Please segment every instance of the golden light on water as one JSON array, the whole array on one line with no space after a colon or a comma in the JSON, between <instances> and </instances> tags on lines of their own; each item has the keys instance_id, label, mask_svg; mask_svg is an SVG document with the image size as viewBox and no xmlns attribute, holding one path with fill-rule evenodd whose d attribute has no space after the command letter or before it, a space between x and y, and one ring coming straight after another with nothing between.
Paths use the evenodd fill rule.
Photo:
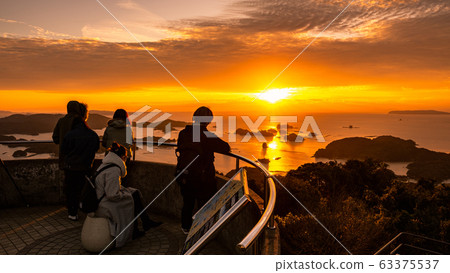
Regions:
<instances>
[{"instance_id":1,"label":"golden light on water","mask_svg":"<svg viewBox=\"0 0 450 273\"><path fill-rule=\"evenodd\" d=\"M276 144L278 143L274 141L268 144L269 149L270 148L273 149L277 149L278 144Z\"/></svg>"}]
</instances>

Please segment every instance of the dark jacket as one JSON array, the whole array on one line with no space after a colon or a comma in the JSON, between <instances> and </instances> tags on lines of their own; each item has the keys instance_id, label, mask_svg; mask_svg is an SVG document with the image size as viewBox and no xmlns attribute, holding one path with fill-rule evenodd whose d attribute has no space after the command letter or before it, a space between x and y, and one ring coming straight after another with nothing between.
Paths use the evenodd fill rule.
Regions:
<instances>
[{"instance_id":1,"label":"dark jacket","mask_svg":"<svg viewBox=\"0 0 450 273\"><path fill-rule=\"evenodd\" d=\"M61 147L61 150L64 155L63 168L64 170L81 171L87 171L91 169L95 154L99 148L99 138L97 134L92 130L84 123L80 123L77 125L75 125L73 129L67 133L63 140Z\"/></svg>"},{"instance_id":2,"label":"dark jacket","mask_svg":"<svg viewBox=\"0 0 450 273\"><path fill-rule=\"evenodd\" d=\"M64 155L61 150L61 145L65 136L72 128L74 119L80 115L80 110L79 103L75 101L70 101L67 106L67 110L68 114L63 117L59 119L54 129L52 137L54 143L59 145L59 165L60 169L63 169Z\"/></svg>"},{"instance_id":3,"label":"dark jacket","mask_svg":"<svg viewBox=\"0 0 450 273\"><path fill-rule=\"evenodd\" d=\"M200 126L200 142L195 142L193 138L194 132L193 125L188 125L179 133L177 147L178 158L177 171L181 171L183 169L198 155L197 159L188 167L188 171L183 174L182 191L186 194L191 194L199 198L210 198L217 190L216 185L214 161L214 152L226 153L230 152L230 145L212 133L207 130L206 126Z\"/></svg>"}]
</instances>

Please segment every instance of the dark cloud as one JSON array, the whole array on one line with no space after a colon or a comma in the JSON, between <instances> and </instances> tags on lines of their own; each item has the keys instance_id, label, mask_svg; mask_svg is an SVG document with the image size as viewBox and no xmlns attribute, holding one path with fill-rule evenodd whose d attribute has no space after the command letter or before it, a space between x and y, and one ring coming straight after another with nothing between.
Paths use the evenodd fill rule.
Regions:
<instances>
[{"instance_id":1,"label":"dark cloud","mask_svg":"<svg viewBox=\"0 0 450 273\"><path fill-rule=\"evenodd\" d=\"M157 61L138 44L116 43L80 40L64 40L56 41L41 39L22 39L0 38L0 83L1 89L39 89L62 90L108 88L115 89L146 85L154 87L171 86L178 85ZM232 65L243 55L240 44L237 40L224 40L210 41L190 39L186 40L168 40L156 43L144 43L161 63L186 84L194 83L213 73Z\"/></svg>"},{"instance_id":2,"label":"dark cloud","mask_svg":"<svg viewBox=\"0 0 450 273\"><path fill-rule=\"evenodd\" d=\"M284 0L244 0L233 4L229 9L234 13L241 14L240 18L227 19L215 18L203 18L196 20L185 20L176 25L181 26L186 25L200 27L218 27L225 28L225 32L240 29L240 35L262 32L272 33L277 32L293 32L320 31L327 26L352 0L339 0L335 1L323 0L304 0L300 1ZM330 31L346 31L350 32L369 23L385 23L392 20L398 20L410 18L420 18L438 15L447 14L449 10L448 1L442 0L416 0L404 1L400 0L380 1L362 1L356 0L350 6L337 20L330 29Z\"/></svg>"},{"instance_id":3,"label":"dark cloud","mask_svg":"<svg viewBox=\"0 0 450 273\"><path fill-rule=\"evenodd\" d=\"M450 68L450 59L448 47L450 40L450 9L448 1L436 0L407 1L397 0L395 1L355 1L308 50L285 74L291 73L293 78L300 72L294 68L299 67L302 73L314 78L320 78L320 73L334 73L338 75L331 83L321 82L325 84L351 84L355 77L350 76L360 76L360 84L388 81L413 85L420 81L424 81L423 85L438 85L447 79ZM222 37L239 40L250 47L254 44L253 53L270 56L275 55L286 58L286 65L326 26L349 4L349 0L334 1L316 0L293 1L285 0L256 1L246 0L234 4L231 8L235 13L242 13L242 19L225 19L221 20L216 18L185 22L196 30L194 37L198 36L199 29L205 29L204 37L215 39ZM321 84L319 81L306 80L311 84ZM311 69L316 69L317 73L312 74ZM279 72L285 67L280 65Z\"/></svg>"}]
</instances>

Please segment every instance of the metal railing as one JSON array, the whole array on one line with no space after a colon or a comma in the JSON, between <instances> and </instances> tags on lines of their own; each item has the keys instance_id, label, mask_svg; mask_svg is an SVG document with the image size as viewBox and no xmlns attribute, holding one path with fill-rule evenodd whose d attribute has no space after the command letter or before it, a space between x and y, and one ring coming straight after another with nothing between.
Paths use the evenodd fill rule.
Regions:
<instances>
[{"instance_id":1,"label":"metal railing","mask_svg":"<svg viewBox=\"0 0 450 273\"><path fill-rule=\"evenodd\" d=\"M421 254L446 255L450 254L450 243L419 235L406 232L401 232L374 254L375 255L387 255L385 254L394 255L399 254L401 249L412 249L421 253ZM417 246L418 242L421 246Z\"/></svg>"},{"instance_id":2,"label":"metal railing","mask_svg":"<svg viewBox=\"0 0 450 273\"><path fill-rule=\"evenodd\" d=\"M236 159L236 170L238 171L240 167L240 160L258 169L264 176L264 210L261 217L257 223L245 237L236 247L242 252L245 252L253 247L254 253L258 253L257 244L255 245L263 232L267 228L274 229L275 227L273 212L275 207L276 197L276 189L274 181L271 174L266 169L262 167L256 162L242 156L232 153L219 153ZM52 144L54 141L46 140L33 140L25 141L18 140L14 141L0 141L0 144L9 145L32 144ZM138 143L146 145L150 144L160 146L176 147L176 143L160 143L142 140ZM133 145L133 160L135 160L135 145Z\"/></svg>"}]
</instances>

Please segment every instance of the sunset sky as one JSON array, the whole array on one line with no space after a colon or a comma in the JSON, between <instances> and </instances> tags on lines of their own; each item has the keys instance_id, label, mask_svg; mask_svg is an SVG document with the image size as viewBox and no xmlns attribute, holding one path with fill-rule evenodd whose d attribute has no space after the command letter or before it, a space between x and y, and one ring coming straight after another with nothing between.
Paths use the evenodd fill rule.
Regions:
<instances>
[{"instance_id":1,"label":"sunset sky","mask_svg":"<svg viewBox=\"0 0 450 273\"><path fill-rule=\"evenodd\" d=\"M99 0L180 82L178 82L95 0L1 0L0 5L0 110L35 112L63 112L68 100L77 99L88 103L91 109L113 110L119 107L134 111L146 104L167 111L190 111L201 105L209 105L217 112L266 113L367 112L384 113L391 110L430 109L450 111L450 2L437 0L380 0L354 1L340 17L272 83L271 82L352 0L305 0L301 1L283 0L260 1L242 0L173 0L157 1L135 0ZM254 100L262 90L270 93ZM179 83L183 84L195 97L191 96Z\"/></svg>"}]
</instances>

